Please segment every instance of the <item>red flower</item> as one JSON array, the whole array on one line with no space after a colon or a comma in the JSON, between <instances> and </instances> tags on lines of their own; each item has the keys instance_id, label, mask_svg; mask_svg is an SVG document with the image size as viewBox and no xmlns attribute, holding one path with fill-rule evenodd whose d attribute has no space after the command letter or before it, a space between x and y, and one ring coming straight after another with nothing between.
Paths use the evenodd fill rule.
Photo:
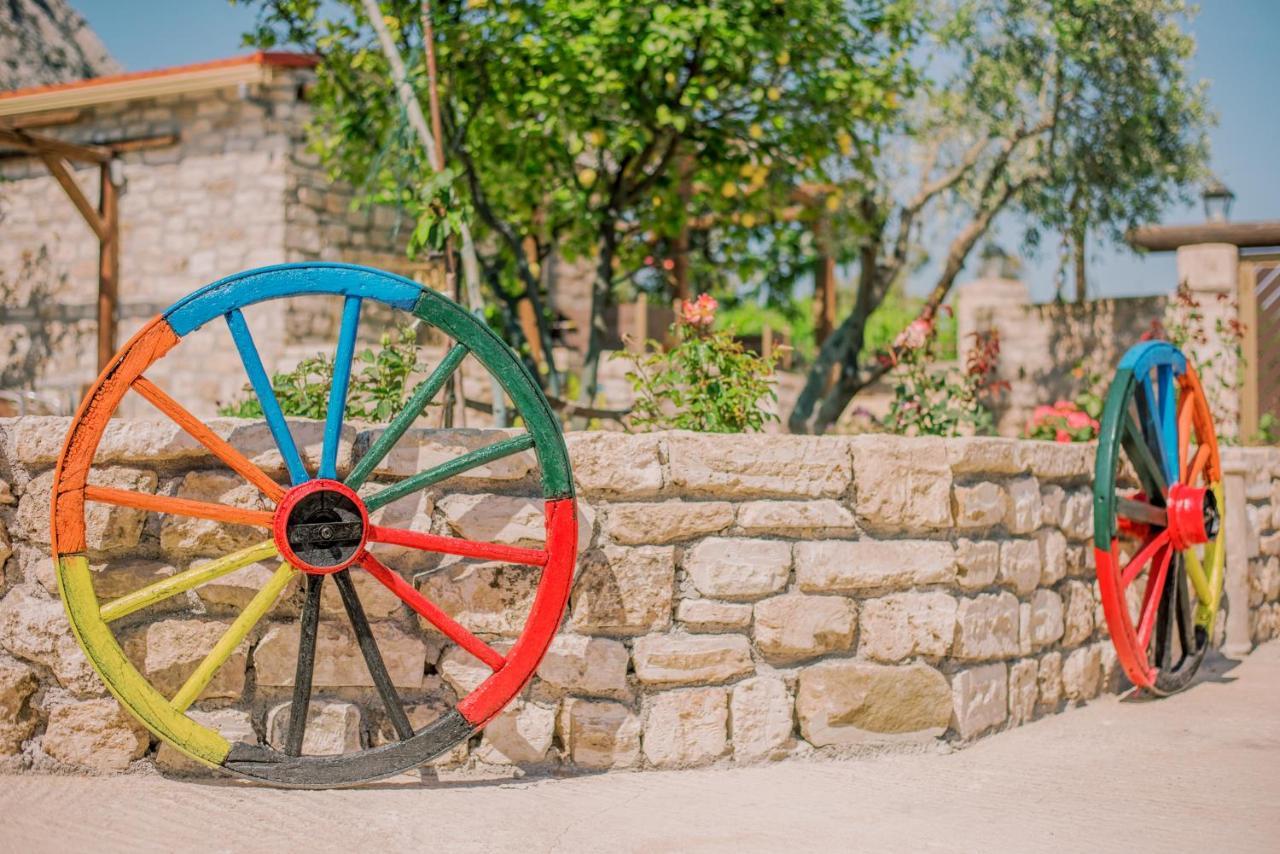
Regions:
<instances>
[{"instance_id":1,"label":"red flower","mask_svg":"<svg viewBox=\"0 0 1280 854\"><path fill-rule=\"evenodd\" d=\"M710 327L715 321L715 312L718 307L718 302L708 294L702 293L693 301L684 301L681 305L681 321L691 326Z\"/></svg>"}]
</instances>

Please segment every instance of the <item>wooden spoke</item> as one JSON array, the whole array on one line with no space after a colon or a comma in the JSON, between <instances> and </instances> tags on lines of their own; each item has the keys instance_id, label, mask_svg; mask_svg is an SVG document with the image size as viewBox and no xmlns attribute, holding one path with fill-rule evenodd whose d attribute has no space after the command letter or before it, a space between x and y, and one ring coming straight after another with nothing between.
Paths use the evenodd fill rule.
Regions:
<instances>
[{"instance_id":1,"label":"wooden spoke","mask_svg":"<svg viewBox=\"0 0 1280 854\"><path fill-rule=\"evenodd\" d=\"M217 671L258 622L276 602L296 571L286 563L282 563L264 587L252 599L215 645L212 651L200 663L174 696L169 704L177 711L185 711L206 687Z\"/></svg>"},{"instance_id":2,"label":"wooden spoke","mask_svg":"<svg viewBox=\"0 0 1280 854\"><path fill-rule=\"evenodd\" d=\"M385 586L417 613L430 622L446 636L496 672L506 663L502 655L482 641L416 590L412 585L380 562L372 555L366 552L359 562L373 577Z\"/></svg>"},{"instance_id":3,"label":"wooden spoke","mask_svg":"<svg viewBox=\"0 0 1280 854\"><path fill-rule=\"evenodd\" d=\"M272 538L260 543L186 570L113 600L102 607L100 614L104 622L114 621L162 600L194 588L204 583L223 576L256 562L269 559L279 554Z\"/></svg>"},{"instance_id":4,"label":"wooden spoke","mask_svg":"<svg viewBox=\"0 0 1280 854\"><path fill-rule=\"evenodd\" d=\"M1174 600L1177 596L1174 588L1176 581L1176 570L1168 572L1160 598L1155 621L1155 640L1152 658L1157 667L1168 672L1173 666L1173 640L1176 629L1176 612Z\"/></svg>"},{"instance_id":5,"label":"wooden spoke","mask_svg":"<svg viewBox=\"0 0 1280 854\"><path fill-rule=\"evenodd\" d=\"M409 428L457 369L469 351L465 346L459 344L452 347L433 371L416 389L399 414L392 420L355 465L345 481L346 485L354 490L358 490L399 439Z\"/></svg>"},{"instance_id":6,"label":"wooden spoke","mask_svg":"<svg viewBox=\"0 0 1280 854\"><path fill-rule=\"evenodd\" d=\"M398 737L403 741L412 737L414 732L373 636L371 629L348 570L344 569L333 575L372 679Z\"/></svg>"},{"instance_id":7,"label":"wooden spoke","mask_svg":"<svg viewBox=\"0 0 1280 854\"><path fill-rule=\"evenodd\" d=\"M1194 547L1186 550L1182 553L1188 578L1200 601L1205 602L1212 600L1211 591L1211 580L1205 572L1204 565ZM1209 549L1217 549L1216 543L1211 542L1205 546L1207 554ZM1214 564L1214 560L1209 560L1210 565Z\"/></svg>"},{"instance_id":8,"label":"wooden spoke","mask_svg":"<svg viewBox=\"0 0 1280 854\"><path fill-rule=\"evenodd\" d=\"M1197 447L1196 452L1188 467L1184 482L1189 485L1194 485L1201 476L1210 457L1211 449L1209 445L1201 445Z\"/></svg>"},{"instance_id":9,"label":"wooden spoke","mask_svg":"<svg viewBox=\"0 0 1280 854\"><path fill-rule=\"evenodd\" d=\"M207 502L90 485L85 488L86 500L168 514L201 518L256 527L268 528L272 526L272 512L254 510Z\"/></svg>"},{"instance_id":10,"label":"wooden spoke","mask_svg":"<svg viewBox=\"0 0 1280 854\"><path fill-rule=\"evenodd\" d=\"M294 687L290 708L289 727L286 737L284 751L287 755L296 756L301 754L309 710L317 642L317 634L324 575L307 575L307 586L306 595L299 623L299 644L295 672Z\"/></svg>"},{"instance_id":11,"label":"wooden spoke","mask_svg":"<svg viewBox=\"0 0 1280 854\"><path fill-rule=\"evenodd\" d=\"M1140 648L1145 649L1150 642L1159 604L1163 598L1163 591L1172 553L1171 548L1165 548L1155 559L1153 570L1149 575L1148 581L1140 611L1140 616L1137 633Z\"/></svg>"},{"instance_id":12,"label":"wooden spoke","mask_svg":"<svg viewBox=\"0 0 1280 854\"><path fill-rule=\"evenodd\" d=\"M1159 527L1168 527L1168 514L1165 508L1156 506L1147 502L1118 496L1116 500L1116 511L1119 516L1138 522Z\"/></svg>"},{"instance_id":13,"label":"wooden spoke","mask_svg":"<svg viewBox=\"0 0 1280 854\"><path fill-rule=\"evenodd\" d=\"M467 453L455 459L426 470L375 493L366 500L366 505L371 511L395 500L461 473L504 457L530 449L535 445L533 435L525 433Z\"/></svg>"},{"instance_id":14,"label":"wooden spoke","mask_svg":"<svg viewBox=\"0 0 1280 854\"><path fill-rule=\"evenodd\" d=\"M265 419L290 474L292 484L297 485L310 479L306 471L252 337L242 313L239 309L234 309L224 315L247 375L263 410Z\"/></svg>"},{"instance_id":15,"label":"wooden spoke","mask_svg":"<svg viewBox=\"0 0 1280 854\"><path fill-rule=\"evenodd\" d=\"M1196 644L1191 603L1183 561L1180 557L1175 556L1173 575L1175 582L1177 620L1181 645L1185 653L1194 649Z\"/></svg>"},{"instance_id":16,"label":"wooden spoke","mask_svg":"<svg viewBox=\"0 0 1280 854\"><path fill-rule=\"evenodd\" d=\"M1126 418L1122 440L1122 446L1136 470L1143 487L1149 498L1167 494L1167 483L1163 470L1143 437L1141 428L1130 418Z\"/></svg>"},{"instance_id":17,"label":"wooden spoke","mask_svg":"<svg viewBox=\"0 0 1280 854\"><path fill-rule=\"evenodd\" d=\"M1188 458L1190 439L1194 421L1194 397L1188 394L1183 397L1179 403L1177 419L1178 451L1178 459L1180 464L1185 466ZM1188 473L1188 468L1184 468L1178 473L1183 483L1193 483Z\"/></svg>"},{"instance_id":18,"label":"wooden spoke","mask_svg":"<svg viewBox=\"0 0 1280 854\"><path fill-rule=\"evenodd\" d=\"M334 360L334 367L328 402L320 466L318 472L318 477L326 479L337 479L336 462L345 410L358 327L361 299L356 296L347 296L344 301L340 332Z\"/></svg>"},{"instance_id":19,"label":"wooden spoke","mask_svg":"<svg viewBox=\"0 0 1280 854\"><path fill-rule=\"evenodd\" d=\"M532 566L545 566L548 560L548 553L544 550L481 542L402 529L372 526L369 535L370 541L392 545L397 545L439 553Z\"/></svg>"},{"instance_id":20,"label":"wooden spoke","mask_svg":"<svg viewBox=\"0 0 1280 854\"><path fill-rule=\"evenodd\" d=\"M231 469L246 479L272 500L278 502L286 491L264 472L153 383L141 375L132 384L132 388L175 422L190 435L202 444Z\"/></svg>"},{"instance_id":21,"label":"wooden spoke","mask_svg":"<svg viewBox=\"0 0 1280 854\"><path fill-rule=\"evenodd\" d=\"M1169 535L1167 530L1159 533L1143 545L1139 551L1124 568L1121 574L1122 585L1126 587L1134 581L1141 573L1143 569L1152 559L1160 549L1168 544Z\"/></svg>"}]
</instances>

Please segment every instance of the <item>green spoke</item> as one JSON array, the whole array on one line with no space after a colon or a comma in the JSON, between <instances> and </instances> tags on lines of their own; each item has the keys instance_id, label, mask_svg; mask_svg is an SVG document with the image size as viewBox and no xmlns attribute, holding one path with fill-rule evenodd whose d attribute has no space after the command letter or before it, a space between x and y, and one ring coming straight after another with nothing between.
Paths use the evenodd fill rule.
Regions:
<instances>
[{"instance_id":1,"label":"green spoke","mask_svg":"<svg viewBox=\"0 0 1280 854\"><path fill-rule=\"evenodd\" d=\"M403 409L387 427L356 464L346 479L345 484L353 490L357 490L431 401L458 367L469 351L464 345L458 344L451 348L435 369L417 388Z\"/></svg>"},{"instance_id":2,"label":"green spoke","mask_svg":"<svg viewBox=\"0 0 1280 854\"><path fill-rule=\"evenodd\" d=\"M1162 498L1168 491L1163 471L1143 438L1140 430L1131 418L1125 418L1122 442L1124 449L1137 470L1138 475L1144 489L1148 495L1148 500L1154 501Z\"/></svg>"},{"instance_id":3,"label":"green spoke","mask_svg":"<svg viewBox=\"0 0 1280 854\"><path fill-rule=\"evenodd\" d=\"M532 448L534 444L533 435L525 433L470 452L448 462L439 465L390 486L370 496L365 502L370 512L397 499L469 470L501 458Z\"/></svg>"}]
</instances>

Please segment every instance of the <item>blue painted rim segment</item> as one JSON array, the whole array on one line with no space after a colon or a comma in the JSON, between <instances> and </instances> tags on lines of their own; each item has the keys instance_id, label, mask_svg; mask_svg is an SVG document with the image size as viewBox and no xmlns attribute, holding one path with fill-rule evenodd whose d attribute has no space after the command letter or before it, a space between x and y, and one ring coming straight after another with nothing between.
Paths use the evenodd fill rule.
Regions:
<instances>
[{"instance_id":1,"label":"blue painted rim segment","mask_svg":"<svg viewBox=\"0 0 1280 854\"><path fill-rule=\"evenodd\" d=\"M239 353L247 375L263 410L265 419L290 474L291 483L296 486L310 479L298 451L243 315L239 308L234 307L225 314L227 324Z\"/></svg>"},{"instance_id":2,"label":"blue painted rim segment","mask_svg":"<svg viewBox=\"0 0 1280 854\"><path fill-rule=\"evenodd\" d=\"M355 265L323 262L304 262L264 267L230 276L199 289L176 303L163 314L178 336L183 336L218 317L251 304L275 298L300 295L329 294L372 299L406 311L412 311L424 290L422 286L404 277Z\"/></svg>"},{"instance_id":3,"label":"blue painted rim segment","mask_svg":"<svg viewBox=\"0 0 1280 854\"><path fill-rule=\"evenodd\" d=\"M1186 357L1168 341L1148 341L1136 344L1125 353L1118 366L1118 370L1127 369L1132 371L1138 383L1138 405L1143 431L1151 445L1158 449L1158 458L1165 471L1166 482L1172 484L1178 480L1180 473L1176 416L1176 386L1174 378L1185 374L1187 369ZM1157 386L1153 387L1151 376L1152 370L1156 371Z\"/></svg>"},{"instance_id":4,"label":"blue painted rim segment","mask_svg":"<svg viewBox=\"0 0 1280 854\"><path fill-rule=\"evenodd\" d=\"M340 441L353 361L362 299L358 296L349 295L345 298L338 342L335 354L333 374L326 416L321 460L318 475L319 479L337 479L336 460Z\"/></svg>"}]
</instances>

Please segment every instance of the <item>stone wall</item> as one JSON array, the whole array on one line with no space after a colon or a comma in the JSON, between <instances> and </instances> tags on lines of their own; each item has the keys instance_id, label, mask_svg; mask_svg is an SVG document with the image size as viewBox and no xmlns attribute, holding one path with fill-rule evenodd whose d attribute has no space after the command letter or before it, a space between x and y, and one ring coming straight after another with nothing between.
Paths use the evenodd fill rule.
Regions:
<instances>
[{"instance_id":1,"label":"stone wall","mask_svg":"<svg viewBox=\"0 0 1280 854\"><path fill-rule=\"evenodd\" d=\"M367 264L426 279L434 278L434 265L406 263L404 250L412 225L393 208L353 209L351 188L330 181L307 146L306 126L312 112L304 97L309 70L277 70L268 84L120 102L83 109L74 123L41 130L80 143L175 134L179 141L171 146L122 154L121 265L118 343L122 343L144 322L196 288L241 270L288 261L333 260ZM95 347L98 241L40 160L20 158L0 161L0 342L0 389L37 388L55 410L70 411L97 372ZM257 306L247 312L267 369L289 370L301 356L331 351L341 301L319 299L287 309L283 302ZM237 397L245 381L227 331L213 327L184 344L182 360L167 360L153 368L154 378L166 387L185 389L197 414L212 414L216 404ZM97 166L72 171L88 199L97 200ZM367 334L376 340L376 324L366 324ZM143 404L131 413L149 414Z\"/></svg>"},{"instance_id":2,"label":"stone wall","mask_svg":"<svg viewBox=\"0 0 1280 854\"><path fill-rule=\"evenodd\" d=\"M1124 686L1107 635L1091 573L1091 447L992 439L577 433L567 436L581 498L582 546L569 613L533 683L487 730L434 764L440 776L540 769L670 768L837 754L869 744L968 740L1068 708ZM69 635L47 553L50 474L67 420L31 418L0 422L0 555L0 753L11 768L113 771L153 760L174 771L189 767L118 711ZM1236 630L1239 651L1280 634L1280 450L1231 450L1227 457L1233 521L1229 615L1218 625ZM299 598L291 589L196 703L194 715L234 739L278 741L287 717ZM257 538L251 532L97 506L90 513L91 560L101 597L110 598ZM490 465L384 509L399 525L521 544L540 536L540 505L528 455ZM255 565L120 622L117 631L138 668L166 689L179 684L271 569ZM254 500L196 444L168 424L114 422L98 454L100 482L232 503ZM486 673L364 576L356 577L393 679L420 725ZM518 633L533 589L525 570L403 553L386 557L456 618L500 649ZM336 598L325 606L308 752L334 752L383 741L388 730ZM382 479L399 477L494 439L481 431L411 431L381 470ZM218 420L214 429L277 477L282 465L262 424ZM294 428L307 457L317 456L321 424L299 421ZM340 468L367 446L371 436L348 429Z\"/></svg>"}]
</instances>

